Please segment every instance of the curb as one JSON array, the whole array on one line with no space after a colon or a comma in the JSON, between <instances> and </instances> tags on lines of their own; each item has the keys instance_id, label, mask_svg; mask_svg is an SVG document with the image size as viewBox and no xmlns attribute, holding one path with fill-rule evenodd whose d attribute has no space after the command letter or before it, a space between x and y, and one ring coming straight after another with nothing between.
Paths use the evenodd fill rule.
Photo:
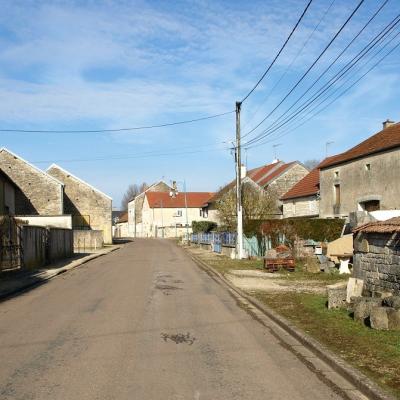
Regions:
<instances>
[{"instance_id":1,"label":"curb","mask_svg":"<svg viewBox=\"0 0 400 400\"><path fill-rule=\"evenodd\" d=\"M4 293L0 294L0 303L7 300L34 287L39 286L44 283L54 278L59 275L63 274L73 269L89 262L93 260L111 253L119 249L123 246L116 246L108 251L99 253L92 254L77 260L73 261L68 265L60 268L54 271L50 271L46 277L46 271L43 272L44 277L39 277L32 281L17 288L11 290Z\"/></svg>"},{"instance_id":2,"label":"curb","mask_svg":"<svg viewBox=\"0 0 400 400\"><path fill-rule=\"evenodd\" d=\"M378 385L373 382L365 375L348 364L314 339L304 333L286 319L281 316L264 304L235 286L230 282L220 273L203 261L194 255L189 253L187 249L184 249L191 259L202 269L207 273L218 283L226 286L244 298L301 343L318 357L328 364L330 367L356 387L363 394L374 400L396 400L391 395L384 392Z\"/></svg>"}]
</instances>

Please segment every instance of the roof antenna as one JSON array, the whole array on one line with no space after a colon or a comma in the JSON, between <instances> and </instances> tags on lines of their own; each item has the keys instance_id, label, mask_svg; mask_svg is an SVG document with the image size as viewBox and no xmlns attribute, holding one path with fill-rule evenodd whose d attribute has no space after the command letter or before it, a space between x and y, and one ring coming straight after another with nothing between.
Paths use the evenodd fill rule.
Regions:
<instances>
[{"instance_id":1,"label":"roof antenna","mask_svg":"<svg viewBox=\"0 0 400 400\"><path fill-rule=\"evenodd\" d=\"M282 143L277 143L279 144L275 144L271 147L273 147L273 151L274 155L273 163L276 163L280 160L277 157L277 152L276 148L282 145Z\"/></svg>"}]
</instances>

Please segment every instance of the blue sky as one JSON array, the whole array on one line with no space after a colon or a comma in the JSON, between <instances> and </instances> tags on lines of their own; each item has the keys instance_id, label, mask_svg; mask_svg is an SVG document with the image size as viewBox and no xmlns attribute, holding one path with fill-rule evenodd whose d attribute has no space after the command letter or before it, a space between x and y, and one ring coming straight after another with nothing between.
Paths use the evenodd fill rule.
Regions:
<instances>
[{"instance_id":1,"label":"blue sky","mask_svg":"<svg viewBox=\"0 0 400 400\"><path fill-rule=\"evenodd\" d=\"M42 130L111 129L189 119L232 110L236 100L240 100L259 78L286 38L305 6L306 0L252 1L151 1L0 1L0 129L37 129ZM200 123L148 130L113 133L69 134L1 133L2 145L44 169L54 161L112 196L117 207L129 183L151 182L162 179L186 180L189 191L213 191L232 178L234 173L233 159L225 144L234 138L235 122L232 115ZM304 125L289 133L283 130L271 136L270 141L247 152L249 168L270 162L273 157L273 144L281 144L277 149L278 157L285 161L324 158L326 141L333 141L329 148L331 154L343 151L379 130L383 121L388 118L399 121L400 50L396 50L344 97ZM258 122L275 106L311 63L356 6L357 0L315 0L289 44L263 83L243 105L242 121L244 134ZM298 89L263 126L273 122L310 84L347 44L383 1L366 0L348 26ZM388 4L332 70L332 75L400 11L400 2L389 0ZM289 65L287 73L275 90L270 91ZM308 38L307 44L294 61L294 59ZM319 20L319 28L310 36Z\"/></svg>"}]
</instances>

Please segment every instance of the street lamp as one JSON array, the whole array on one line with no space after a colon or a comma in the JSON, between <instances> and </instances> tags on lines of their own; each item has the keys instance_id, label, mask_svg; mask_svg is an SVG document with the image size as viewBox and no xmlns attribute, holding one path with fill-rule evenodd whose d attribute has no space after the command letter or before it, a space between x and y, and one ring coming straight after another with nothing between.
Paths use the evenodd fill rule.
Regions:
<instances>
[{"instance_id":1,"label":"street lamp","mask_svg":"<svg viewBox=\"0 0 400 400\"><path fill-rule=\"evenodd\" d=\"M185 202L186 225L186 237L189 244L189 231L188 216L187 197L186 188L186 184L185 180L182 181L173 181L172 184L172 189L170 192L170 196L172 197L176 197L177 193L178 195L177 183L182 183L183 185L184 196Z\"/></svg>"}]
</instances>

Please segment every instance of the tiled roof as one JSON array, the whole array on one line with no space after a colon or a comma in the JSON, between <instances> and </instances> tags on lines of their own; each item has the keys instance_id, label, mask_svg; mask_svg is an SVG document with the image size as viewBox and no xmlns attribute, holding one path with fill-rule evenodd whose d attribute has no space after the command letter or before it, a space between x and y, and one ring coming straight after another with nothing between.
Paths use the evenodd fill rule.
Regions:
<instances>
[{"instance_id":1,"label":"tiled roof","mask_svg":"<svg viewBox=\"0 0 400 400\"><path fill-rule=\"evenodd\" d=\"M146 192L146 195L150 208L185 208L185 193L178 193L175 197L171 197L170 193L164 192ZM209 192L186 192L187 208L201 208L215 193Z\"/></svg>"},{"instance_id":2,"label":"tiled roof","mask_svg":"<svg viewBox=\"0 0 400 400\"><path fill-rule=\"evenodd\" d=\"M311 196L317 194L319 190L319 168L317 167L308 174L295 185L286 193L281 197L281 200L295 199L295 198Z\"/></svg>"},{"instance_id":3,"label":"tiled roof","mask_svg":"<svg viewBox=\"0 0 400 400\"><path fill-rule=\"evenodd\" d=\"M400 123L396 123L382 130L356 146L345 152L329 158L322 164L320 166L321 169L348 161L394 148L400 147Z\"/></svg>"},{"instance_id":4,"label":"tiled roof","mask_svg":"<svg viewBox=\"0 0 400 400\"><path fill-rule=\"evenodd\" d=\"M395 217L388 220L376 222L368 223L354 229L353 232L382 233L393 233L400 232L400 217Z\"/></svg>"},{"instance_id":5,"label":"tiled roof","mask_svg":"<svg viewBox=\"0 0 400 400\"><path fill-rule=\"evenodd\" d=\"M274 163L261 166L247 171L246 177L250 179L261 187L265 187L291 167L296 163L296 161L287 163L280 161ZM211 203L217 200L224 194L236 185L236 180L233 180L219 191L211 198L209 199L208 203Z\"/></svg>"},{"instance_id":6,"label":"tiled roof","mask_svg":"<svg viewBox=\"0 0 400 400\"><path fill-rule=\"evenodd\" d=\"M119 217L117 223L123 223L128 222L128 212L123 212Z\"/></svg>"}]
</instances>

